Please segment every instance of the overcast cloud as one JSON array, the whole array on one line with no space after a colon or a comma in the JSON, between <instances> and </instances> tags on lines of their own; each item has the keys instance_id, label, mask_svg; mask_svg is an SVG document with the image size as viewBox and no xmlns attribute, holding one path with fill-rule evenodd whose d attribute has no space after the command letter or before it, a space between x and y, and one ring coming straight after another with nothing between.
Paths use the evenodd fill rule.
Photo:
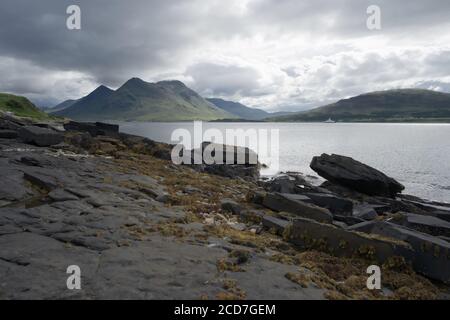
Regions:
<instances>
[{"instance_id":1,"label":"overcast cloud","mask_svg":"<svg viewBox=\"0 0 450 320\"><path fill-rule=\"evenodd\" d=\"M312 0L161 0L157 1L141 0L42 0L36 1L2 0L0 6L0 92L9 92L27 96L40 105L51 105L69 98L77 98L88 93L101 83L116 89L130 77L140 77L147 81L179 79L203 95L235 100L270 111L306 109L369 91L409 87L424 88L450 92L450 0ZM66 28L66 7L75 3L81 7L82 30L73 31ZM371 31L366 28L366 9L371 3L381 7L382 30Z\"/></svg>"}]
</instances>

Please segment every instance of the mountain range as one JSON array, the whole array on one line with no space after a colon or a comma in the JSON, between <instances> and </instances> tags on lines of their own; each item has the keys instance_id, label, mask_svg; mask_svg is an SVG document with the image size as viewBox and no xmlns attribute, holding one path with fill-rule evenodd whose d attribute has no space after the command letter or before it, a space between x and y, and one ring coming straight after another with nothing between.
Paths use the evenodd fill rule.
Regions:
<instances>
[{"instance_id":1,"label":"mountain range","mask_svg":"<svg viewBox=\"0 0 450 320\"><path fill-rule=\"evenodd\" d=\"M201 120L233 119L237 117L221 109L209 102L179 81L163 81L155 83L146 82L138 78L132 78L115 91L104 86L100 86L88 95L75 101L66 101L54 107L53 114L77 120L115 120L156 121L178 121Z\"/></svg>"},{"instance_id":2,"label":"mountain range","mask_svg":"<svg viewBox=\"0 0 450 320\"><path fill-rule=\"evenodd\" d=\"M248 107L242 104L237 102L229 101L217 98L208 98L207 100L215 105L220 108L242 119L249 120L263 120L270 117L274 117L288 115L294 112L278 112L270 113L260 109Z\"/></svg>"},{"instance_id":3,"label":"mountain range","mask_svg":"<svg viewBox=\"0 0 450 320\"><path fill-rule=\"evenodd\" d=\"M392 90L373 92L360 95L346 99L340 100L338 102L303 112L299 112L291 115L271 118L266 120L270 121L303 122L320 122L331 118L336 121L353 122L450 122L450 94L430 90L416 89L397 89Z\"/></svg>"},{"instance_id":4,"label":"mountain range","mask_svg":"<svg viewBox=\"0 0 450 320\"><path fill-rule=\"evenodd\" d=\"M334 103L306 111L298 112L282 112L270 113L260 109L248 107L240 103L216 98L209 98L205 99L179 81L162 81L154 83L149 83L137 78L132 78L115 91L104 86L100 86L88 95L78 100L67 100L47 111L55 115L71 118L75 120L106 120L167 121L189 121L193 120L218 121L242 121L321 122L331 118L336 121L349 122L450 122L450 94L436 91L420 89L400 89L372 92L340 100Z\"/></svg>"}]
</instances>

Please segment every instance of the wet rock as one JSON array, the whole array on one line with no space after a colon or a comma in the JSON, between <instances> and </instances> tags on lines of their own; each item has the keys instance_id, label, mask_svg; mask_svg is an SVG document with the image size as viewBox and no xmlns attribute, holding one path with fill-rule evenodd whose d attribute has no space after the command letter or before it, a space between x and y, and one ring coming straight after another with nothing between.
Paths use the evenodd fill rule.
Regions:
<instances>
[{"instance_id":1,"label":"wet rock","mask_svg":"<svg viewBox=\"0 0 450 320\"><path fill-rule=\"evenodd\" d=\"M26 143L34 144L38 146L43 147L55 145L61 143L63 140L63 135L52 130L47 129L34 126L23 126L18 132L19 137Z\"/></svg>"},{"instance_id":2,"label":"wet rock","mask_svg":"<svg viewBox=\"0 0 450 320\"><path fill-rule=\"evenodd\" d=\"M446 283L450 283L450 243L436 237L406 228L402 226L387 222L375 221L371 221L349 227L349 230L364 232L400 240L406 242L415 250L411 260L415 271L421 273L430 278L441 281Z\"/></svg>"},{"instance_id":3,"label":"wet rock","mask_svg":"<svg viewBox=\"0 0 450 320\"><path fill-rule=\"evenodd\" d=\"M404 190L404 186L399 183L394 179L387 176L383 173L373 168L355 160L349 157L332 154L333 155L323 154L319 157L314 157L310 165L311 169L315 171L324 178L330 181L369 195L376 195L392 197Z\"/></svg>"},{"instance_id":4,"label":"wet rock","mask_svg":"<svg viewBox=\"0 0 450 320\"><path fill-rule=\"evenodd\" d=\"M331 222L333 218L332 219L332 215L328 209L322 208L310 203L311 199L305 196L301 195L288 194L274 193L270 193L264 198L263 205L268 208L278 212L284 211L303 217L313 219L317 221L326 222Z\"/></svg>"},{"instance_id":5,"label":"wet rock","mask_svg":"<svg viewBox=\"0 0 450 320\"><path fill-rule=\"evenodd\" d=\"M3 139L14 139L18 137L18 135L17 131L11 130L0 130L0 138Z\"/></svg>"},{"instance_id":6,"label":"wet rock","mask_svg":"<svg viewBox=\"0 0 450 320\"><path fill-rule=\"evenodd\" d=\"M231 213L236 215L240 214L241 210L241 206L236 202L234 200L228 199L224 199L220 201L221 207L224 210Z\"/></svg>"}]
</instances>

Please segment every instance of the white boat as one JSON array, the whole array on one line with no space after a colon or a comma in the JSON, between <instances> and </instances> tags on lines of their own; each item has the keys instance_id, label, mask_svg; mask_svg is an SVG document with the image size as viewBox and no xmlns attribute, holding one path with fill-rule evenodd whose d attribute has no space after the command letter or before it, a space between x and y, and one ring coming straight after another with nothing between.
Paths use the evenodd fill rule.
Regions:
<instances>
[{"instance_id":1,"label":"white boat","mask_svg":"<svg viewBox=\"0 0 450 320\"><path fill-rule=\"evenodd\" d=\"M330 118L327 120L323 122L328 123L335 123L337 122L333 120Z\"/></svg>"}]
</instances>

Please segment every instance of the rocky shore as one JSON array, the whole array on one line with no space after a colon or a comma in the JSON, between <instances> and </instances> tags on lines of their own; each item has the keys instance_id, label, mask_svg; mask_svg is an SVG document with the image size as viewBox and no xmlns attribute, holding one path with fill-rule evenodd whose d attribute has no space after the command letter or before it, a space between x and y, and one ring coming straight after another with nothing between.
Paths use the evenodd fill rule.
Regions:
<instances>
[{"instance_id":1,"label":"rocky shore","mask_svg":"<svg viewBox=\"0 0 450 320\"><path fill-rule=\"evenodd\" d=\"M257 165L174 165L170 160L171 145L160 143L141 137L121 133L118 126L100 123L37 123L31 120L2 115L0 121L0 299L325 299L448 299L450 278L450 205L401 194L404 187L394 179L351 158L325 154L312 159L311 168L328 181L319 186L313 185L300 173L286 173L264 180L259 179ZM382 290L369 290L366 285L369 265L380 265ZM81 290L69 290L66 284L70 264L81 268ZM235 149L235 153L251 151Z\"/></svg>"}]
</instances>

